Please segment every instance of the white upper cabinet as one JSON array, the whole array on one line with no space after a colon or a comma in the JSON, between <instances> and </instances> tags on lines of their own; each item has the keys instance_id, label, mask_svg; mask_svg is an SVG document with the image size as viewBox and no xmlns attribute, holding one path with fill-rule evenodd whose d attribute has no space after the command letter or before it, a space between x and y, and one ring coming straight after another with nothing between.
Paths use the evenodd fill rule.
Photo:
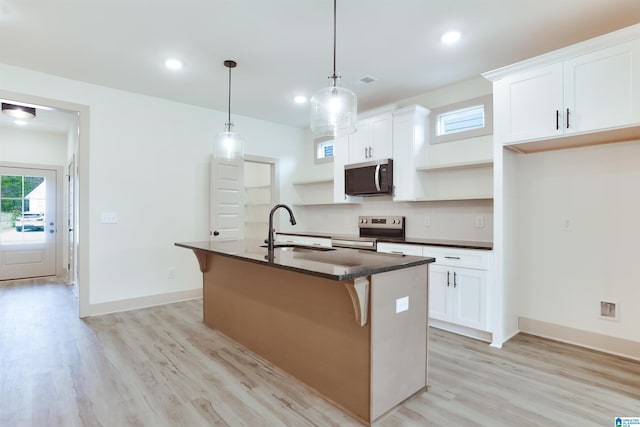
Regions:
<instances>
[{"instance_id":1,"label":"white upper cabinet","mask_svg":"<svg viewBox=\"0 0 640 427\"><path fill-rule=\"evenodd\" d=\"M575 133L624 126L640 122L640 92L636 86L640 86L640 41L626 43L568 60L564 64L564 125L565 133Z\"/></svg>"},{"instance_id":2,"label":"white upper cabinet","mask_svg":"<svg viewBox=\"0 0 640 427\"><path fill-rule=\"evenodd\" d=\"M394 185L394 201L413 201L420 197L418 177L416 170L416 158L426 140L429 110L417 105L399 109L393 113L393 153L394 167L393 171Z\"/></svg>"},{"instance_id":3,"label":"white upper cabinet","mask_svg":"<svg viewBox=\"0 0 640 427\"><path fill-rule=\"evenodd\" d=\"M349 136L349 159L348 163L352 164L381 159L392 158L392 152L393 130L392 113L390 112L374 116L358 121L356 132Z\"/></svg>"},{"instance_id":4,"label":"white upper cabinet","mask_svg":"<svg viewBox=\"0 0 640 427\"><path fill-rule=\"evenodd\" d=\"M640 24L622 30L488 73L483 75L494 82L494 93L495 125L498 130L496 140L525 152L592 144L635 138L640 132Z\"/></svg>"},{"instance_id":5,"label":"white upper cabinet","mask_svg":"<svg viewBox=\"0 0 640 427\"><path fill-rule=\"evenodd\" d=\"M496 116L496 120L504 120L506 134L504 140L507 143L561 135L563 127L560 121L560 117L563 105L563 81L562 64L556 64L506 78L497 82L494 89L497 104L507 109L502 116Z\"/></svg>"}]
</instances>

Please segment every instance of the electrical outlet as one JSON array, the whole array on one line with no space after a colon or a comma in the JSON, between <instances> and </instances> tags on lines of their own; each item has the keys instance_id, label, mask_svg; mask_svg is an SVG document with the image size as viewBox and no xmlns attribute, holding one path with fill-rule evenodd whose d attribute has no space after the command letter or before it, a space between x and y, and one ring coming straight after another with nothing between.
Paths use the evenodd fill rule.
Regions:
<instances>
[{"instance_id":1,"label":"electrical outlet","mask_svg":"<svg viewBox=\"0 0 640 427\"><path fill-rule=\"evenodd\" d=\"M475 227L478 228L483 228L485 225L485 221L484 216L480 215L477 215L475 221Z\"/></svg>"},{"instance_id":2,"label":"electrical outlet","mask_svg":"<svg viewBox=\"0 0 640 427\"><path fill-rule=\"evenodd\" d=\"M431 225L431 219L429 215L425 215L424 220L424 226L426 227L430 227Z\"/></svg>"},{"instance_id":3,"label":"electrical outlet","mask_svg":"<svg viewBox=\"0 0 640 427\"><path fill-rule=\"evenodd\" d=\"M604 319L617 320L618 316L618 310L617 303L613 302L600 301L600 317Z\"/></svg>"},{"instance_id":4,"label":"electrical outlet","mask_svg":"<svg viewBox=\"0 0 640 427\"><path fill-rule=\"evenodd\" d=\"M168 279L174 279L176 277L176 273L175 268L171 267L168 271Z\"/></svg>"}]
</instances>

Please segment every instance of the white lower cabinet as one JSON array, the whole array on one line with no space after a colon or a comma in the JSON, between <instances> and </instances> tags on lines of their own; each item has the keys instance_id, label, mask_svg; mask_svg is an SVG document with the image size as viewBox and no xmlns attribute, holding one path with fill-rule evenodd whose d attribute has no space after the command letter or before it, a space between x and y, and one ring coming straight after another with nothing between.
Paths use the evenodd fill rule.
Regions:
<instances>
[{"instance_id":1,"label":"white lower cabinet","mask_svg":"<svg viewBox=\"0 0 640 427\"><path fill-rule=\"evenodd\" d=\"M487 271L447 266L435 263L430 265L429 280L429 314L430 318L452 323L466 327L481 330L487 330L487 312L486 308L487 288Z\"/></svg>"},{"instance_id":2,"label":"white lower cabinet","mask_svg":"<svg viewBox=\"0 0 640 427\"><path fill-rule=\"evenodd\" d=\"M467 249L445 246L430 246L409 244L378 242L378 252L423 256L436 258L436 262L429 265L429 322L432 326L491 342L491 336L488 319L488 297L490 277L491 250Z\"/></svg>"}]
</instances>

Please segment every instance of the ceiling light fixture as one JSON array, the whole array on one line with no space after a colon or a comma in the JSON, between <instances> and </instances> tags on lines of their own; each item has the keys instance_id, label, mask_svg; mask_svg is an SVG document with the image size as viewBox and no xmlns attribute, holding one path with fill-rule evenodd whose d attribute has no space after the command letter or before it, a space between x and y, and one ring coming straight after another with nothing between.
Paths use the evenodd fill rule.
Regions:
<instances>
[{"instance_id":1,"label":"ceiling light fixture","mask_svg":"<svg viewBox=\"0 0 640 427\"><path fill-rule=\"evenodd\" d=\"M330 82L329 86L318 91L311 99L310 103L311 107L310 124L311 129L314 134L322 136L342 136L351 134L356 131L357 111L357 99L355 94L351 91L345 88L340 87L340 81L341 77L336 71L336 0L334 2L333 65L333 74L329 76Z\"/></svg>"},{"instance_id":2,"label":"ceiling light fixture","mask_svg":"<svg viewBox=\"0 0 640 427\"><path fill-rule=\"evenodd\" d=\"M216 145L214 154L216 158L230 160L242 159L244 154L243 151L243 141L237 132L233 131L233 124L230 119L231 87L231 69L236 67L237 63L232 60L225 60L224 64L229 70L228 99L228 119L225 125L225 130L219 133L216 140Z\"/></svg>"},{"instance_id":3,"label":"ceiling light fixture","mask_svg":"<svg viewBox=\"0 0 640 427\"><path fill-rule=\"evenodd\" d=\"M298 104L302 104L306 103L307 99L307 97L303 95L299 95L294 97L294 102Z\"/></svg>"},{"instance_id":4,"label":"ceiling light fixture","mask_svg":"<svg viewBox=\"0 0 640 427\"><path fill-rule=\"evenodd\" d=\"M36 118L36 109L33 107L29 107L25 106L6 103L2 103L1 108L3 113L15 118L17 119Z\"/></svg>"},{"instance_id":5,"label":"ceiling light fixture","mask_svg":"<svg viewBox=\"0 0 640 427\"><path fill-rule=\"evenodd\" d=\"M454 31L450 31L442 35L441 39L442 43L449 45L455 43L460 40L461 36L460 32Z\"/></svg>"},{"instance_id":6,"label":"ceiling light fixture","mask_svg":"<svg viewBox=\"0 0 640 427\"><path fill-rule=\"evenodd\" d=\"M180 60L176 59L167 59L165 62L165 66L170 69L176 71L182 69L183 65L183 64Z\"/></svg>"}]
</instances>

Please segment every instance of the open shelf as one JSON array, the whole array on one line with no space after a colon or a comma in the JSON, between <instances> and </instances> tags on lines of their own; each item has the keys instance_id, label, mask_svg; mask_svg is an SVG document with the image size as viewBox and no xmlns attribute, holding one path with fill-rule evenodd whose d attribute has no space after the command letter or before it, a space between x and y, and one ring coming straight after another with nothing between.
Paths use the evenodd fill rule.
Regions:
<instances>
[{"instance_id":1,"label":"open shelf","mask_svg":"<svg viewBox=\"0 0 640 427\"><path fill-rule=\"evenodd\" d=\"M416 170L422 172L438 171L453 170L466 169L486 167L493 167L493 160L489 159L490 160L480 160L467 162L453 163L437 165L430 165L417 167Z\"/></svg>"},{"instance_id":2,"label":"open shelf","mask_svg":"<svg viewBox=\"0 0 640 427\"><path fill-rule=\"evenodd\" d=\"M322 178L324 179L307 180L295 181L291 183L294 185L305 185L324 184L328 184L334 182L333 178Z\"/></svg>"}]
</instances>

